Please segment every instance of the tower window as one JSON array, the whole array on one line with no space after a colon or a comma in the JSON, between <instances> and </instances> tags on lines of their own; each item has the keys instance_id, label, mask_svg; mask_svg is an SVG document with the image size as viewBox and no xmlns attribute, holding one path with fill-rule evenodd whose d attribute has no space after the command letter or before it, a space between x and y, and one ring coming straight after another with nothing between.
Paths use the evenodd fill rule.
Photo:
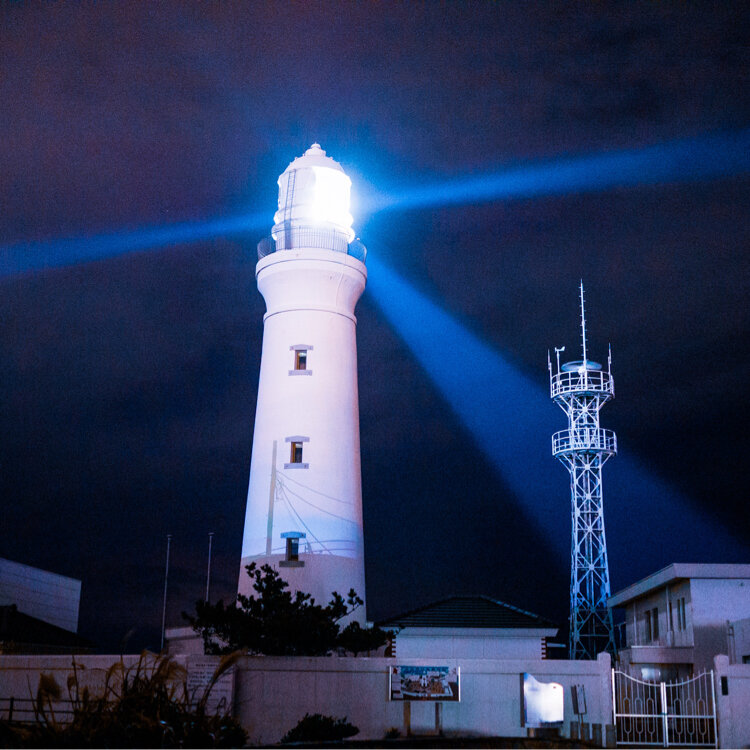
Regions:
<instances>
[{"instance_id":1,"label":"tower window","mask_svg":"<svg viewBox=\"0 0 750 750\"><path fill-rule=\"evenodd\" d=\"M291 442L291 452L290 463L302 463L302 443L298 442Z\"/></svg>"},{"instance_id":2,"label":"tower window","mask_svg":"<svg viewBox=\"0 0 750 750\"><path fill-rule=\"evenodd\" d=\"M285 559L279 562L280 567L304 567L304 561L299 560L299 546L300 540L305 538L306 534L302 532L292 531L281 533L281 537L286 540L286 544Z\"/></svg>"},{"instance_id":3,"label":"tower window","mask_svg":"<svg viewBox=\"0 0 750 750\"><path fill-rule=\"evenodd\" d=\"M308 354L313 348L313 346L304 344L290 346L290 350L292 351L294 356L293 363L293 369L289 370L289 375L311 375L312 371L308 366Z\"/></svg>"},{"instance_id":4,"label":"tower window","mask_svg":"<svg viewBox=\"0 0 750 750\"><path fill-rule=\"evenodd\" d=\"M289 462L284 464L284 469L299 468L308 469L310 464L303 462L303 446L305 442L309 442L309 438L304 436L290 436L285 439L290 446Z\"/></svg>"}]
</instances>

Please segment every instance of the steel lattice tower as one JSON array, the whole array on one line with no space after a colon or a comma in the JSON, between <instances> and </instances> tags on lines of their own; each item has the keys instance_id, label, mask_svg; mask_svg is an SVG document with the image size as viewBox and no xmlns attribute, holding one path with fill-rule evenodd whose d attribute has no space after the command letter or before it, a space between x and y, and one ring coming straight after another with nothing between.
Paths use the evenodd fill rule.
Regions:
<instances>
[{"instance_id":1,"label":"steel lattice tower","mask_svg":"<svg viewBox=\"0 0 750 750\"><path fill-rule=\"evenodd\" d=\"M614 632L611 611L607 607L610 590L609 573L603 513L602 466L617 450L616 433L599 427L599 411L605 403L614 397L614 385L611 373L611 349L608 356L608 369L605 373L599 364L587 359L584 296L581 281L580 295L583 360L560 364L560 349L556 349L557 373L553 375L552 364L548 353L551 398L568 416L568 428L552 435L552 454L569 470L572 502L572 532L569 654L571 659L594 659L602 651L615 652Z\"/></svg>"}]
</instances>

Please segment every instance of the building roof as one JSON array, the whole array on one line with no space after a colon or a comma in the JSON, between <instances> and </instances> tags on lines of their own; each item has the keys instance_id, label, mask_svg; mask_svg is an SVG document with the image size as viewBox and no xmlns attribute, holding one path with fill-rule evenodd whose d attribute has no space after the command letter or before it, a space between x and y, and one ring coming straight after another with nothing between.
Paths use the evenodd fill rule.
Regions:
<instances>
[{"instance_id":1,"label":"building roof","mask_svg":"<svg viewBox=\"0 0 750 750\"><path fill-rule=\"evenodd\" d=\"M691 579L750 579L750 564L712 564L690 563L673 563L618 592L609 598L608 607L619 607L678 580Z\"/></svg>"},{"instance_id":2,"label":"building roof","mask_svg":"<svg viewBox=\"0 0 750 750\"><path fill-rule=\"evenodd\" d=\"M497 600L484 596L455 596L379 621L378 625L385 627L457 628L528 629L557 629L556 625L550 621L537 615Z\"/></svg>"},{"instance_id":3,"label":"building roof","mask_svg":"<svg viewBox=\"0 0 750 750\"><path fill-rule=\"evenodd\" d=\"M93 644L87 639L74 633L19 611L15 605L0 606L0 652L31 653L63 653L88 652L93 650Z\"/></svg>"}]
</instances>

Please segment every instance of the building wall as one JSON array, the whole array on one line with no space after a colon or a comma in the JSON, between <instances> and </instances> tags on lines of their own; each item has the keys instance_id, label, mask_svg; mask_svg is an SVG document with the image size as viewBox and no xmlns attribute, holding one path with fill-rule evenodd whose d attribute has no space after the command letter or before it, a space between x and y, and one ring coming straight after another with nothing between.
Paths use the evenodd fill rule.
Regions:
<instances>
[{"instance_id":1,"label":"building wall","mask_svg":"<svg viewBox=\"0 0 750 750\"><path fill-rule=\"evenodd\" d=\"M657 590L628 604L626 610L626 638L628 646L656 645L682 647L692 647L694 639L691 589L689 581L683 580ZM645 616L647 611L653 611L655 608L658 612L659 635L657 639L647 637ZM682 630L678 626L677 603L680 598L685 598L686 618L686 629ZM671 623L672 637L668 635ZM670 605L672 609L672 616L670 622Z\"/></svg>"},{"instance_id":2,"label":"building wall","mask_svg":"<svg viewBox=\"0 0 750 750\"><path fill-rule=\"evenodd\" d=\"M19 611L72 632L77 632L81 589L81 581L8 560L0 558L0 605L16 605Z\"/></svg>"},{"instance_id":3,"label":"building wall","mask_svg":"<svg viewBox=\"0 0 750 750\"><path fill-rule=\"evenodd\" d=\"M696 670L712 668L714 655L728 653L728 622L750 617L750 579L692 579L691 584L693 625L694 631Z\"/></svg>"},{"instance_id":4,"label":"building wall","mask_svg":"<svg viewBox=\"0 0 750 750\"><path fill-rule=\"evenodd\" d=\"M540 630L521 630L517 632L505 630L470 628L413 628L409 627L399 632L396 638L396 657L400 659L405 658L423 658L427 653L436 658L463 659L467 658L510 659L543 659L543 638L555 636L556 629Z\"/></svg>"},{"instance_id":5,"label":"building wall","mask_svg":"<svg viewBox=\"0 0 750 750\"><path fill-rule=\"evenodd\" d=\"M570 722L575 720L569 689L574 684L584 685L588 712L583 718L587 723L607 725L612 723L610 657L604 654L595 662L580 661L460 659L403 660L380 658L323 657L317 658L247 657L236 666L234 700L235 714L249 733L251 745L275 743L308 712L347 718L360 729L359 739L382 739L388 730L395 727L402 733L424 734L435 733L436 708L434 703L397 702L389 700L389 669L400 663L458 665L461 671L461 703L439 705L443 731L448 735L526 736L527 730L521 723L520 675L525 671L544 682L557 682L563 685L565 698L565 724L561 732L570 737ZM52 673L63 689L72 670L70 656L0 656L0 716L6 716L9 696L28 698L37 687L40 672ZM80 672L82 685L101 687L106 669L118 660L117 656L86 655L75 657L76 663L86 668ZM193 660L207 661L218 657L192 656L177 656L176 661L189 667ZM126 665L137 662L138 656L126 656ZM18 702L14 714L19 718Z\"/></svg>"},{"instance_id":6,"label":"building wall","mask_svg":"<svg viewBox=\"0 0 750 750\"><path fill-rule=\"evenodd\" d=\"M730 664L727 656L719 655L714 658L716 699L719 736L719 747L724 748L739 748L750 747L750 677L750 664Z\"/></svg>"},{"instance_id":7,"label":"building wall","mask_svg":"<svg viewBox=\"0 0 750 750\"><path fill-rule=\"evenodd\" d=\"M750 664L750 617L731 622L731 633L729 653L730 663Z\"/></svg>"},{"instance_id":8,"label":"building wall","mask_svg":"<svg viewBox=\"0 0 750 750\"><path fill-rule=\"evenodd\" d=\"M435 732L436 712L435 703L389 701L389 668L400 663L434 665L436 660L368 658L304 658L248 657L236 675L235 706L237 715L249 733L251 743L274 744L308 712L346 718L360 729L358 739L382 739L389 729L396 728L403 734L430 734ZM583 719L589 723L607 725L612 723L610 657L605 654L596 662L536 660L441 659L436 663L449 666L458 665L461 671L461 703L441 703L438 710L445 735L526 736L527 730L521 723L520 675L527 671L543 682L560 682L565 690L565 723L563 734L570 737L570 722L578 719L573 713L569 688L574 684L585 685L588 714Z\"/></svg>"}]
</instances>

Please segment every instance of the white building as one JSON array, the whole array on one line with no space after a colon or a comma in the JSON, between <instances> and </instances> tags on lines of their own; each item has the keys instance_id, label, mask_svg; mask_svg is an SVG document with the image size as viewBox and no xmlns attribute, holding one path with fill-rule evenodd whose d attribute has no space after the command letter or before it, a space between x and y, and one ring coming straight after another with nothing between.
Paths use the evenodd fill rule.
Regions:
<instances>
[{"instance_id":1,"label":"white building","mask_svg":"<svg viewBox=\"0 0 750 750\"><path fill-rule=\"evenodd\" d=\"M82 581L37 568L0 558L0 606L15 605L18 611L73 633L77 632Z\"/></svg>"},{"instance_id":2,"label":"white building","mask_svg":"<svg viewBox=\"0 0 750 750\"><path fill-rule=\"evenodd\" d=\"M389 618L378 623L382 628L396 631L392 654L399 659L544 659L547 655L547 639L555 637L558 629L549 621L539 616L500 601L483 596L456 596Z\"/></svg>"},{"instance_id":3,"label":"white building","mask_svg":"<svg viewBox=\"0 0 750 750\"><path fill-rule=\"evenodd\" d=\"M260 243L256 279L266 304L261 365L239 583L239 593L252 594L252 582L244 570L250 562L275 566L294 589L312 594L318 603L327 603L333 590L345 596L352 587L363 600L365 595L356 345L354 308L366 285L365 248L354 239L349 204L351 182L337 162L327 156L317 143L300 156L280 175L278 205L271 237ZM356 618L364 621L364 608L360 608Z\"/></svg>"},{"instance_id":4,"label":"white building","mask_svg":"<svg viewBox=\"0 0 750 750\"><path fill-rule=\"evenodd\" d=\"M621 665L633 675L651 681L670 681L712 668L716 654L728 654L733 662L750 661L750 574L750 564L685 564L675 563L627 587L609 598L609 607L625 607L626 646L620 650Z\"/></svg>"}]
</instances>

